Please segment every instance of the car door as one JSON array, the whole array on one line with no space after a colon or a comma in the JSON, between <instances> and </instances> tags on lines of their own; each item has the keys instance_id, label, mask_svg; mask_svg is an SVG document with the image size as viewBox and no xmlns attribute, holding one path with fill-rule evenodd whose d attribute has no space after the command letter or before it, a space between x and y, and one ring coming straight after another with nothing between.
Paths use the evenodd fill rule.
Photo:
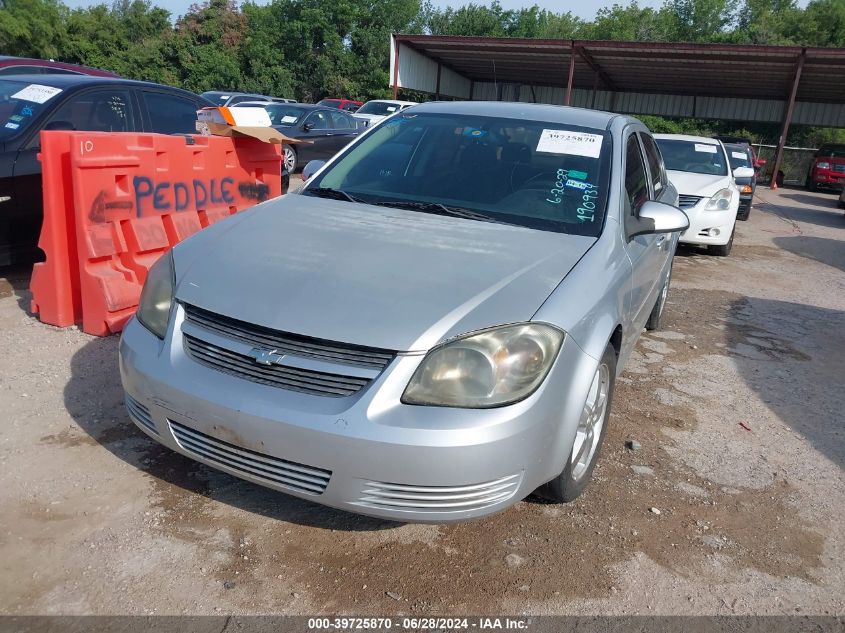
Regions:
<instances>
[{"instance_id":1,"label":"car door","mask_svg":"<svg viewBox=\"0 0 845 633\"><path fill-rule=\"evenodd\" d=\"M141 94L145 119L144 130L162 134L191 134L196 133L197 110L204 105L200 100L180 93L169 93L165 91L142 89Z\"/></svg>"},{"instance_id":2,"label":"car door","mask_svg":"<svg viewBox=\"0 0 845 633\"><path fill-rule=\"evenodd\" d=\"M30 136L23 144L17 155L13 170L15 206L3 210L11 212L12 239L20 246L25 247L36 244L40 233L43 210L43 202L41 178L42 168L37 156L40 151L40 131L47 129L115 132L138 131L140 119L129 88L122 86L111 88L98 88L76 93L56 105L56 109L44 119L38 129L32 131Z\"/></svg>"},{"instance_id":3,"label":"car door","mask_svg":"<svg viewBox=\"0 0 845 633\"><path fill-rule=\"evenodd\" d=\"M333 140L334 154L341 150L359 134L356 121L353 117L339 110L338 111L329 113L333 128Z\"/></svg>"},{"instance_id":4,"label":"car door","mask_svg":"<svg viewBox=\"0 0 845 633\"><path fill-rule=\"evenodd\" d=\"M664 234L635 235L627 240L627 249L632 265L632 281L631 312L635 331L639 331L644 325L656 299L657 287L663 264L666 260L666 251L664 247L668 237ZM626 225L631 226L635 223L642 204L653 198L653 192L643 150L637 132L631 132L627 135L625 149L625 201Z\"/></svg>"},{"instance_id":5,"label":"car door","mask_svg":"<svg viewBox=\"0 0 845 633\"><path fill-rule=\"evenodd\" d=\"M333 138L333 130L330 118L331 110L314 110L307 116L301 125L301 133L298 138L313 142L309 144L302 144L296 148L302 161L307 162L308 160L319 159L323 160L332 157L336 151L336 142Z\"/></svg>"}]
</instances>

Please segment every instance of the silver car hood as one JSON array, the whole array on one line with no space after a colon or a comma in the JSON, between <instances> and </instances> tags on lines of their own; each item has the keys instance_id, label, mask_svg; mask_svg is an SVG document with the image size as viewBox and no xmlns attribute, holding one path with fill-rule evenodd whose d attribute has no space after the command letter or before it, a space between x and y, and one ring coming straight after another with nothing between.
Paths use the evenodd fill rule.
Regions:
<instances>
[{"instance_id":1,"label":"silver car hood","mask_svg":"<svg viewBox=\"0 0 845 633\"><path fill-rule=\"evenodd\" d=\"M288 195L227 219L174 248L178 300L254 324L323 339L403 351L426 350L446 338L485 327L528 320L595 241L591 238L300 195Z\"/></svg>"}]
</instances>

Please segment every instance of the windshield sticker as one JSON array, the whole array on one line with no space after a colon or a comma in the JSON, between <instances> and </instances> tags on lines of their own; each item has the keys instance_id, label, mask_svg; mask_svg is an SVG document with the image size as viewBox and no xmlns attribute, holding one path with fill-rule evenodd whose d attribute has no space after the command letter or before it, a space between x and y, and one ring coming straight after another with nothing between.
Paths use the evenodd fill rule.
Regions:
<instances>
[{"instance_id":1,"label":"windshield sticker","mask_svg":"<svg viewBox=\"0 0 845 633\"><path fill-rule=\"evenodd\" d=\"M718 152L717 146L709 144L705 144L695 143L694 148L696 152L710 153L715 154Z\"/></svg>"},{"instance_id":2,"label":"windshield sticker","mask_svg":"<svg viewBox=\"0 0 845 633\"><path fill-rule=\"evenodd\" d=\"M21 110L20 114L25 117L29 117L33 115L33 112L31 106L25 105Z\"/></svg>"},{"instance_id":3,"label":"windshield sticker","mask_svg":"<svg viewBox=\"0 0 845 633\"><path fill-rule=\"evenodd\" d=\"M389 112L393 112L396 111L396 107L394 106L390 106L385 109Z\"/></svg>"},{"instance_id":4,"label":"windshield sticker","mask_svg":"<svg viewBox=\"0 0 845 633\"><path fill-rule=\"evenodd\" d=\"M31 84L11 96L13 98L41 104L63 91L58 88L36 84Z\"/></svg>"},{"instance_id":5,"label":"windshield sticker","mask_svg":"<svg viewBox=\"0 0 845 633\"><path fill-rule=\"evenodd\" d=\"M295 123L298 117L287 115L289 116L284 116L281 118L281 122L284 123Z\"/></svg>"},{"instance_id":6,"label":"windshield sticker","mask_svg":"<svg viewBox=\"0 0 845 633\"><path fill-rule=\"evenodd\" d=\"M9 122L5 124L5 128L15 130L17 129L21 126L17 123L15 123Z\"/></svg>"},{"instance_id":7,"label":"windshield sticker","mask_svg":"<svg viewBox=\"0 0 845 633\"><path fill-rule=\"evenodd\" d=\"M585 180L588 178L588 174L585 172L573 170L569 170L569 177L580 180Z\"/></svg>"},{"instance_id":8,"label":"windshield sticker","mask_svg":"<svg viewBox=\"0 0 845 633\"><path fill-rule=\"evenodd\" d=\"M590 189L596 186L583 181L571 179L569 179L565 182L565 186L582 190Z\"/></svg>"},{"instance_id":9,"label":"windshield sticker","mask_svg":"<svg viewBox=\"0 0 845 633\"><path fill-rule=\"evenodd\" d=\"M24 117L20 115L13 115L9 117L9 120L13 122L18 122L22 121Z\"/></svg>"},{"instance_id":10,"label":"windshield sticker","mask_svg":"<svg viewBox=\"0 0 845 633\"><path fill-rule=\"evenodd\" d=\"M741 152L732 151L731 153L732 157L738 159L747 161L747 156L745 153Z\"/></svg>"},{"instance_id":11,"label":"windshield sticker","mask_svg":"<svg viewBox=\"0 0 845 633\"><path fill-rule=\"evenodd\" d=\"M477 138L481 138L487 135L487 131L479 129L473 128L468 128L464 130L463 135L468 137Z\"/></svg>"},{"instance_id":12,"label":"windshield sticker","mask_svg":"<svg viewBox=\"0 0 845 633\"><path fill-rule=\"evenodd\" d=\"M569 131L564 130L544 129L541 134L536 150L537 152L572 155L594 158L599 158L603 139L602 135Z\"/></svg>"}]
</instances>

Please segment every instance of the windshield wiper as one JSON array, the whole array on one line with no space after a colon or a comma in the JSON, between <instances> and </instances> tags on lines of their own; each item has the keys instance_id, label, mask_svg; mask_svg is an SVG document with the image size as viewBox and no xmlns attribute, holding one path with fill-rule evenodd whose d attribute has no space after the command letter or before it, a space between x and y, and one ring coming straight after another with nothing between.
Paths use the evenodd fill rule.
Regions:
<instances>
[{"instance_id":1,"label":"windshield wiper","mask_svg":"<svg viewBox=\"0 0 845 633\"><path fill-rule=\"evenodd\" d=\"M314 195L312 196L339 200L344 200L357 203L363 202L362 200L342 190L322 187L316 187L314 188L306 188L302 193L306 195Z\"/></svg>"},{"instance_id":2,"label":"windshield wiper","mask_svg":"<svg viewBox=\"0 0 845 633\"><path fill-rule=\"evenodd\" d=\"M505 223L490 216L470 210L465 208L445 205L441 203L400 200L391 200L370 203L377 206L386 206L404 209L415 210L442 215L488 222Z\"/></svg>"}]
</instances>

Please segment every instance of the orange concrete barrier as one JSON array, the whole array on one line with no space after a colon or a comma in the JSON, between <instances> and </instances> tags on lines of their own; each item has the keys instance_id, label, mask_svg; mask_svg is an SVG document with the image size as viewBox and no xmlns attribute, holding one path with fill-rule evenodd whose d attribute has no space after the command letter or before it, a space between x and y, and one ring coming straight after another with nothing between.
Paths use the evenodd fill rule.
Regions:
<instances>
[{"instance_id":1,"label":"orange concrete barrier","mask_svg":"<svg viewBox=\"0 0 845 633\"><path fill-rule=\"evenodd\" d=\"M72 196L72 223L67 235L67 245L75 241L75 248L68 248L68 258L76 257L61 282L76 275L79 311L74 310L74 319L86 333L102 335L120 331L134 313L149 267L172 246L206 226L281 193L281 159L279 147L248 138L202 136L184 137L153 134L54 132L67 135ZM49 305L57 298L40 284L33 284L33 308ZM63 264L63 247L45 240L42 232L42 246L47 254L47 271L61 266L49 266L51 255ZM45 206L45 229L57 223L64 210ZM68 186L49 179L45 169L45 199L56 189ZM42 157L45 167L54 159L43 150Z\"/></svg>"}]
</instances>

